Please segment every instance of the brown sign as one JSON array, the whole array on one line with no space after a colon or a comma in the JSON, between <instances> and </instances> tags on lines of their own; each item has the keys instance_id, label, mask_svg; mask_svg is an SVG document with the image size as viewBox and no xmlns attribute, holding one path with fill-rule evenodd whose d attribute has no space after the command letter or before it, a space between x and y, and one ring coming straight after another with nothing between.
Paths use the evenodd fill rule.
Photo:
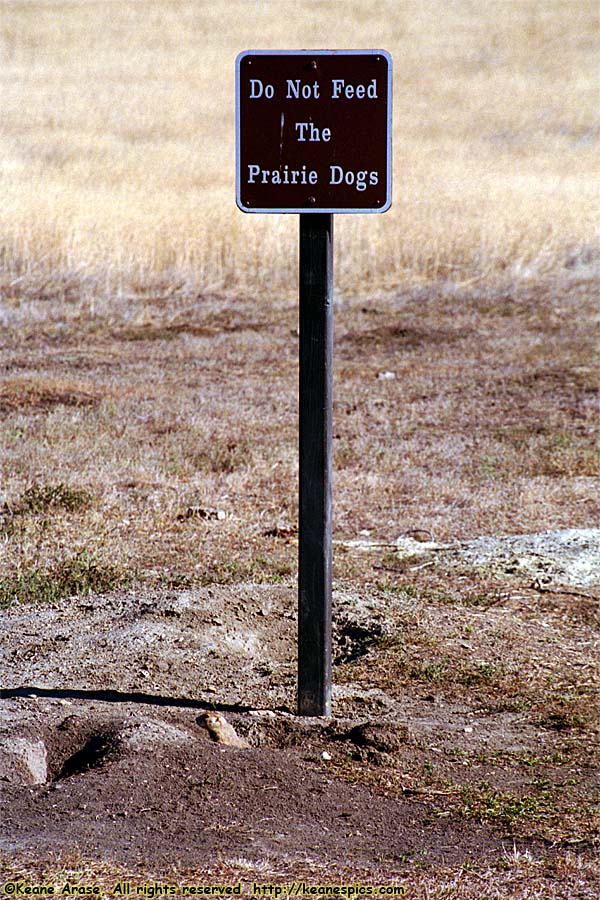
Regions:
<instances>
[{"instance_id":1,"label":"brown sign","mask_svg":"<svg viewBox=\"0 0 600 900\"><path fill-rule=\"evenodd\" d=\"M236 60L237 204L244 212L384 212L391 204L391 58L385 50L362 51L248 51L240 54Z\"/></svg>"}]
</instances>

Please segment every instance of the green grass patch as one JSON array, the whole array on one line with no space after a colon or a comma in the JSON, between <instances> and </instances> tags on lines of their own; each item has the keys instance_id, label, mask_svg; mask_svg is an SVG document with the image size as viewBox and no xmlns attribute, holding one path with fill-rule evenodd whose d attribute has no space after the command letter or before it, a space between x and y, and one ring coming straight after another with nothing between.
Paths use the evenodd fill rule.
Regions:
<instances>
[{"instance_id":1,"label":"green grass patch","mask_svg":"<svg viewBox=\"0 0 600 900\"><path fill-rule=\"evenodd\" d=\"M481 822L493 822L507 826L512 829L519 822L553 821L558 813L555 793L551 790L545 789L535 794L526 794L522 796L496 790L487 781L475 786L462 786L459 793L461 805L460 812L464 818L475 819Z\"/></svg>"},{"instance_id":2,"label":"green grass patch","mask_svg":"<svg viewBox=\"0 0 600 900\"><path fill-rule=\"evenodd\" d=\"M32 566L16 573L0 577L0 608L7 608L17 604L32 604L51 603L70 596L91 593L101 594L129 586L133 579L131 574L114 565L100 561L84 549L52 566Z\"/></svg>"},{"instance_id":3,"label":"green grass patch","mask_svg":"<svg viewBox=\"0 0 600 900\"><path fill-rule=\"evenodd\" d=\"M5 508L6 513L14 515L40 515L48 512L62 510L69 512L75 512L87 509L92 505L93 495L86 489L70 486L61 482L57 484L33 484L25 490L14 504L7 504Z\"/></svg>"},{"instance_id":4,"label":"green grass patch","mask_svg":"<svg viewBox=\"0 0 600 900\"><path fill-rule=\"evenodd\" d=\"M376 584L377 589L384 593L388 593L393 596L399 596L405 599L420 599L427 603L445 606L460 606L486 609L498 604L498 594L480 592L466 593L459 591L452 593L434 588L420 587L410 584L392 584L381 581Z\"/></svg>"},{"instance_id":5,"label":"green grass patch","mask_svg":"<svg viewBox=\"0 0 600 900\"><path fill-rule=\"evenodd\" d=\"M186 589L216 585L226 585L247 583L262 584L277 584L286 581L294 572L293 566L285 559L268 558L263 556L257 556L251 559L232 559L223 563L217 563L212 567L200 573L189 573L185 571L162 571L156 580L158 586L173 589Z\"/></svg>"},{"instance_id":6,"label":"green grass patch","mask_svg":"<svg viewBox=\"0 0 600 900\"><path fill-rule=\"evenodd\" d=\"M422 663L411 666L408 671L409 678L424 683L439 684L458 684L470 687L494 682L501 674L497 667L485 661L475 661L471 663L462 663L445 657L435 660L427 660Z\"/></svg>"},{"instance_id":7,"label":"green grass patch","mask_svg":"<svg viewBox=\"0 0 600 900\"><path fill-rule=\"evenodd\" d=\"M275 584L285 581L293 572L293 566L286 560L268 558L264 556L257 556L248 560L231 560L218 566L202 575L200 581L201 585L220 584L233 584L250 582L254 583Z\"/></svg>"}]
</instances>

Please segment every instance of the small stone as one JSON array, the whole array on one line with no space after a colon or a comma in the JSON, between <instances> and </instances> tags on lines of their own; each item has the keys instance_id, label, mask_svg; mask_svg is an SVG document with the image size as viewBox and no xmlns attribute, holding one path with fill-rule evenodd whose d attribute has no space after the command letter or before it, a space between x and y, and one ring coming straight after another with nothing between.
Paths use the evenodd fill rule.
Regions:
<instances>
[{"instance_id":1,"label":"small stone","mask_svg":"<svg viewBox=\"0 0 600 900\"><path fill-rule=\"evenodd\" d=\"M463 728L465 734L469 734L473 733L473 729L474 730L472 726L465 726L464 729Z\"/></svg>"},{"instance_id":2,"label":"small stone","mask_svg":"<svg viewBox=\"0 0 600 900\"><path fill-rule=\"evenodd\" d=\"M221 521L226 518L226 514L224 510L214 507L207 507L198 505L188 506L184 514L177 515L179 521L191 518L200 518L206 520L216 520Z\"/></svg>"},{"instance_id":3,"label":"small stone","mask_svg":"<svg viewBox=\"0 0 600 900\"><path fill-rule=\"evenodd\" d=\"M47 780L47 753L44 741L4 735L0 744L0 778L14 784L27 785L44 784Z\"/></svg>"}]
</instances>

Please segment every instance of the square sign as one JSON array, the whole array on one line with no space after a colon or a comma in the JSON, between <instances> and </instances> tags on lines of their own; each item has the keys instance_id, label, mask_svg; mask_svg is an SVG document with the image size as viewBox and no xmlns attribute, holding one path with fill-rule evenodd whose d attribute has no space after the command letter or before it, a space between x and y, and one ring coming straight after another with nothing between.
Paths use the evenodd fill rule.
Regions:
<instances>
[{"instance_id":1,"label":"square sign","mask_svg":"<svg viewBox=\"0 0 600 900\"><path fill-rule=\"evenodd\" d=\"M391 205L391 151L392 59L385 50L302 51L245 51L236 59L236 201L241 211L261 213L361 213L386 211Z\"/></svg>"}]
</instances>

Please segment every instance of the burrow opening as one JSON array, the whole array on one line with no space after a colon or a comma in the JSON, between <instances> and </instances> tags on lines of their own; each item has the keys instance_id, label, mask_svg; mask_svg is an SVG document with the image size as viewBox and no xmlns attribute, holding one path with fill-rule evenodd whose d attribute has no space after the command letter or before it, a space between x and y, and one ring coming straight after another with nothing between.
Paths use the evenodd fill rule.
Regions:
<instances>
[{"instance_id":1,"label":"burrow opening","mask_svg":"<svg viewBox=\"0 0 600 900\"><path fill-rule=\"evenodd\" d=\"M108 757L115 753L121 744L118 736L113 730L103 730L89 736L83 745L64 760L53 780L57 781L71 777L79 774L83 774L92 769L100 768L106 762Z\"/></svg>"}]
</instances>

